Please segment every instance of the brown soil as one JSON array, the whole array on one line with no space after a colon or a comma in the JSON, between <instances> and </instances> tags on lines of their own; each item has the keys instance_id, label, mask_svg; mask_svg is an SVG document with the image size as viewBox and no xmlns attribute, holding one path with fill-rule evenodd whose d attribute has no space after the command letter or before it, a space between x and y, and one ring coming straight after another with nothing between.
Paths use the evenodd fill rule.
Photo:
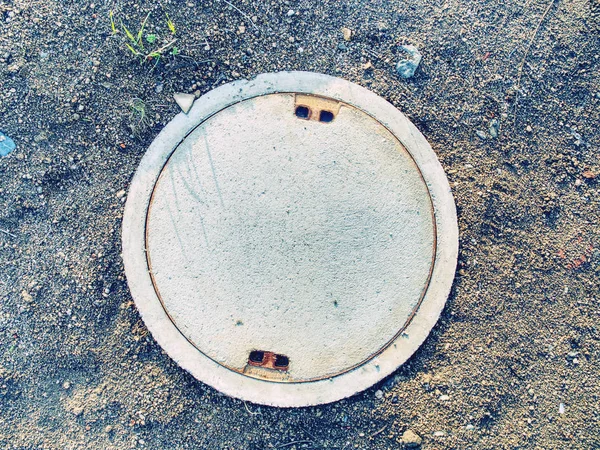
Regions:
<instances>
[{"instance_id":1,"label":"brown soil","mask_svg":"<svg viewBox=\"0 0 600 450\"><path fill-rule=\"evenodd\" d=\"M162 1L175 26L178 54L142 64L124 46L123 33L112 35L108 11L135 30L149 11L147 33L157 34L159 43L171 37L159 2L47 0L0 0L0 130L15 139L18 149L0 160L0 447L9 449L132 448L270 449L399 449L401 436L408 429L422 437L425 449L600 449L600 293L600 161L600 4L595 0L539 0L390 1ZM226 81L288 69L310 70L342 77L375 91L406 113L429 140L448 173L458 207L461 251L455 286L440 321L422 348L393 376L364 393L329 406L289 410L262 407L227 398L184 372L161 351L140 320L126 285L120 254L120 227L125 191L140 159L153 137L179 111L171 98L176 91L204 93ZM414 43L424 55L414 78L402 81L393 70L403 43ZM498 138L489 137L490 120L500 120ZM131 109L132 102L146 112L143 119ZM345 42L342 27L352 30L351 40Z\"/></svg>"}]
</instances>

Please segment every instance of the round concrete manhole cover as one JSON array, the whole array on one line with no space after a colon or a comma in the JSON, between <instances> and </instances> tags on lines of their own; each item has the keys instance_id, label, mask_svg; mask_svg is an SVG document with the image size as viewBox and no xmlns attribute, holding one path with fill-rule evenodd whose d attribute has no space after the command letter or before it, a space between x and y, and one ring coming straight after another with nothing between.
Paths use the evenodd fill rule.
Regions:
<instances>
[{"instance_id":1,"label":"round concrete manhole cover","mask_svg":"<svg viewBox=\"0 0 600 450\"><path fill-rule=\"evenodd\" d=\"M156 138L141 162L130 188L123 223L123 255L128 282L136 304L149 330L169 355L197 378L229 395L259 403L278 406L303 406L335 401L367 388L397 369L422 343L439 317L452 283L457 258L458 238L455 208L445 174L427 141L402 113L377 95L348 81L314 73L290 72L262 75L251 81L238 81L213 90L196 101L188 115L179 114Z\"/></svg>"}]
</instances>

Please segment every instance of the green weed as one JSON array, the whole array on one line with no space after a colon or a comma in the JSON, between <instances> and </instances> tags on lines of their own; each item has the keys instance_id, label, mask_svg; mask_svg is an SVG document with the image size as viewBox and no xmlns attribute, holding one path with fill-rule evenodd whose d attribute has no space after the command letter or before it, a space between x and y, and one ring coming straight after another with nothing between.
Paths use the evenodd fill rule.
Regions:
<instances>
[{"instance_id":1,"label":"green weed","mask_svg":"<svg viewBox=\"0 0 600 450\"><path fill-rule=\"evenodd\" d=\"M111 10L109 14L111 24L112 34L117 34L118 31L117 31L113 16L113 12Z\"/></svg>"},{"instance_id":2,"label":"green weed","mask_svg":"<svg viewBox=\"0 0 600 450\"><path fill-rule=\"evenodd\" d=\"M151 120L148 114L148 108L146 104L142 99L138 98L134 98L129 101L129 108L130 112L129 119L129 126L135 136L138 136L146 130L151 124Z\"/></svg>"},{"instance_id":3,"label":"green weed","mask_svg":"<svg viewBox=\"0 0 600 450\"><path fill-rule=\"evenodd\" d=\"M171 20L168 14L168 13L165 12L165 14L167 21L167 25L172 35L175 35L176 33L176 29L174 24Z\"/></svg>"},{"instance_id":4,"label":"green weed","mask_svg":"<svg viewBox=\"0 0 600 450\"><path fill-rule=\"evenodd\" d=\"M148 13L137 30L131 30L119 19L119 23L120 27L117 27L113 13L111 10L109 14L111 28L113 35L122 33L122 41L124 48L143 64L147 62L154 61L154 66L160 62L161 58L167 55L176 56L180 54L179 48L174 46L176 39L169 40L164 38L161 40L157 34L146 34L144 37L144 32L151 15ZM165 13L167 27L172 36L177 32L174 24L166 12ZM144 40L150 47L150 49L145 49Z\"/></svg>"}]
</instances>

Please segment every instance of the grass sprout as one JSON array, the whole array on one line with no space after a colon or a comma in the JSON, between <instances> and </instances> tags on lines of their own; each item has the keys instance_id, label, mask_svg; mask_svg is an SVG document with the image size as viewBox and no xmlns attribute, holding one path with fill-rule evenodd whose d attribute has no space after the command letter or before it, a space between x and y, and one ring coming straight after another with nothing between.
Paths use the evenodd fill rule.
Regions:
<instances>
[{"instance_id":1,"label":"grass sprout","mask_svg":"<svg viewBox=\"0 0 600 450\"><path fill-rule=\"evenodd\" d=\"M138 136L144 132L148 128L149 128L152 122L148 114L148 108L146 103L141 99L136 97L131 99L128 104L130 113L129 116L129 126L135 136Z\"/></svg>"},{"instance_id":2,"label":"grass sprout","mask_svg":"<svg viewBox=\"0 0 600 450\"><path fill-rule=\"evenodd\" d=\"M137 30L132 30L125 25L122 20L118 20L120 27L116 26L114 14L111 10L109 14L111 29L114 35L122 33L122 39L125 49L143 64L149 61L154 61L154 68L166 54L173 56L177 56L180 52L178 48L174 46L176 39L172 39L168 42L165 38L160 43L158 34L146 34L144 37L144 32L150 18L150 13L148 13ZM172 36L177 32L174 24L166 12L165 13L167 20L167 26ZM144 45L144 39L151 47L147 50Z\"/></svg>"},{"instance_id":3,"label":"grass sprout","mask_svg":"<svg viewBox=\"0 0 600 450\"><path fill-rule=\"evenodd\" d=\"M167 13L165 11L165 15L167 20L167 26L173 36L174 35L176 34L176 28L174 24Z\"/></svg>"},{"instance_id":4,"label":"grass sprout","mask_svg":"<svg viewBox=\"0 0 600 450\"><path fill-rule=\"evenodd\" d=\"M114 35L118 33L118 31L116 28L116 27L113 16L113 11L110 11L109 15L111 24L112 34Z\"/></svg>"}]
</instances>

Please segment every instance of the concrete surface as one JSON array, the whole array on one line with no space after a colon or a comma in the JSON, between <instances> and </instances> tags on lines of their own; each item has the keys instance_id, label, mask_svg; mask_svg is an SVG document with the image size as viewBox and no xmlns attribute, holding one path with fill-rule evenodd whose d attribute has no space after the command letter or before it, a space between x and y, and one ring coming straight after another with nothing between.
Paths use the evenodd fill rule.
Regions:
<instances>
[{"instance_id":1,"label":"concrete surface","mask_svg":"<svg viewBox=\"0 0 600 450\"><path fill-rule=\"evenodd\" d=\"M124 260L132 293L149 329L172 357L202 380L232 395L282 407L333 401L366 388L399 366L421 343L437 319L449 291L456 260L457 235L454 207L443 172L427 142L400 112L376 95L349 82L323 75L295 72L263 75L254 80L229 84L200 98L186 119L180 115L160 134L144 158L133 181L124 217ZM295 95L288 92L319 94L315 105L344 101L331 124L295 117ZM290 368L285 374L249 370L246 365L251 350L263 350L288 356Z\"/></svg>"}]
</instances>

